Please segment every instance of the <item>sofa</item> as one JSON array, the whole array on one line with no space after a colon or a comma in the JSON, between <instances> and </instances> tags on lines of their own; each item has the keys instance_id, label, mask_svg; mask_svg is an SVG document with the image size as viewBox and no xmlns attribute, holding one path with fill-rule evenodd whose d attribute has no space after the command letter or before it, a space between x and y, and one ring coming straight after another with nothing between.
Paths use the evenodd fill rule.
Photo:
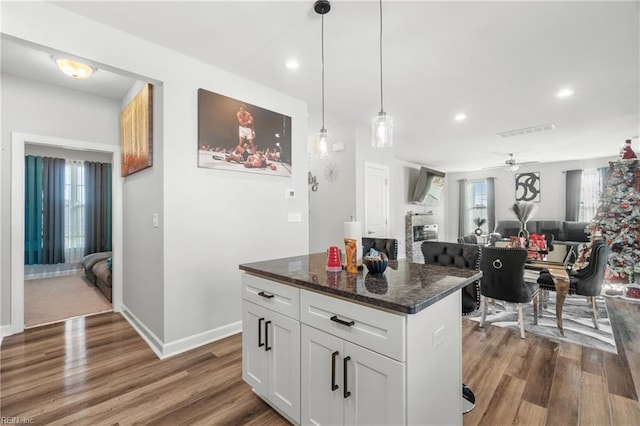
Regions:
<instances>
[{"instance_id":1,"label":"sofa","mask_svg":"<svg viewBox=\"0 0 640 426\"><path fill-rule=\"evenodd\" d=\"M83 264L85 276L86 279L97 287L107 298L111 303L112 299L112 279L111 262L112 252L109 251L90 254L84 257Z\"/></svg>"},{"instance_id":2,"label":"sofa","mask_svg":"<svg viewBox=\"0 0 640 426\"><path fill-rule=\"evenodd\" d=\"M530 234L553 235L553 243L558 243L570 245L574 245L590 241L589 237L585 231L586 227L590 224L587 222L561 221L556 220L534 220L527 222L526 229ZM506 239L512 236L517 236L521 228L520 222L516 220L499 220L494 232L500 234L501 238Z\"/></svg>"}]
</instances>

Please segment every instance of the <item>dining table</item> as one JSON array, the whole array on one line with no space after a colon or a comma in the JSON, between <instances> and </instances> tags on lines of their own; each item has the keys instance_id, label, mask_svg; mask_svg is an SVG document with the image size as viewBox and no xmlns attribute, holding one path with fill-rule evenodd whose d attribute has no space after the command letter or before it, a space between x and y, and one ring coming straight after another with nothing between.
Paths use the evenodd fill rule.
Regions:
<instances>
[{"instance_id":1,"label":"dining table","mask_svg":"<svg viewBox=\"0 0 640 426\"><path fill-rule=\"evenodd\" d=\"M538 274L534 274L544 269L548 270L554 282L556 294L556 321L560 336L564 337L562 317L563 304L569 292L569 276L565 267L564 263L555 261L550 261L542 259L528 259L525 263L525 281L537 282ZM539 297L540 304L542 304L543 297ZM543 309L539 309L540 315Z\"/></svg>"}]
</instances>

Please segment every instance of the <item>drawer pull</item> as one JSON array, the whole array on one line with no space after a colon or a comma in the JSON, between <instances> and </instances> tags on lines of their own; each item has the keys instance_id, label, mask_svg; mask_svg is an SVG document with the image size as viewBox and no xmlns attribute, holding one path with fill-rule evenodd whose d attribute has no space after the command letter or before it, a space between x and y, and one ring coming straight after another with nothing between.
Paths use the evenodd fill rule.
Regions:
<instances>
[{"instance_id":1,"label":"drawer pull","mask_svg":"<svg viewBox=\"0 0 640 426\"><path fill-rule=\"evenodd\" d=\"M269 346L268 339L268 334L269 324L271 324L271 321L267 321L265 324L265 351L268 351L272 349L273 348Z\"/></svg>"},{"instance_id":2,"label":"drawer pull","mask_svg":"<svg viewBox=\"0 0 640 426\"><path fill-rule=\"evenodd\" d=\"M335 371L336 361L336 357L340 354L338 353L340 352L336 351L332 353L332 364L331 391L336 391L334 390L338 389L338 385L336 383Z\"/></svg>"},{"instance_id":3,"label":"drawer pull","mask_svg":"<svg viewBox=\"0 0 640 426\"><path fill-rule=\"evenodd\" d=\"M263 343L262 340L262 323L264 320L264 318L259 318L258 321L258 347L261 347L265 345L264 341Z\"/></svg>"},{"instance_id":4,"label":"drawer pull","mask_svg":"<svg viewBox=\"0 0 640 426\"><path fill-rule=\"evenodd\" d=\"M350 321L346 321L339 318L335 315L331 317L330 320L341 324L347 326L352 326L356 323L352 320Z\"/></svg>"},{"instance_id":5,"label":"drawer pull","mask_svg":"<svg viewBox=\"0 0 640 426\"><path fill-rule=\"evenodd\" d=\"M263 291L261 291L257 294L265 298L269 299L274 297L274 295L272 294L268 294Z\"/></svg>"},{"instance_id":6,"label":"drawer pull","mask_svg":"<svg viewBox=\"0 0 640 426\"><path fill-rule=\"evenodd\" d=\"M343 393L343 397L344 399L348 398L351 394L351 393L348 389L347 376L348 378L347 367L347 363L351 358L352 357L348 356L344 358L343 363L343 387L344 385Z\"/></svg>"}]
</instances>

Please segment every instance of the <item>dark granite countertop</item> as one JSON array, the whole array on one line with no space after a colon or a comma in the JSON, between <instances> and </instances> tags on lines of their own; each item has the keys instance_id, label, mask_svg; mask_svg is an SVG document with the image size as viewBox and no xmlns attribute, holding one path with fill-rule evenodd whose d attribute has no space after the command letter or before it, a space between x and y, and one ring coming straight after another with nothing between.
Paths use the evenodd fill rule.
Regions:
<instances>
[{"instance_id":1,"label":"dark granite countertop","mask_svg":"<svg viewBox=\"0 0 640 426\"><path fill-rule=\"evenodd\" d=\"M326 253L313 254L238 265L240 269L254 275L292 285L353 300L369 306L383 308L401 313L414 314L424 309L481 277L481 272L467 269L414 263L405 260L389 261L389 265L383 275L371 275L365 267L356 274L341 272L329 272L325 270Z\"/></svg>"}]
</instances>

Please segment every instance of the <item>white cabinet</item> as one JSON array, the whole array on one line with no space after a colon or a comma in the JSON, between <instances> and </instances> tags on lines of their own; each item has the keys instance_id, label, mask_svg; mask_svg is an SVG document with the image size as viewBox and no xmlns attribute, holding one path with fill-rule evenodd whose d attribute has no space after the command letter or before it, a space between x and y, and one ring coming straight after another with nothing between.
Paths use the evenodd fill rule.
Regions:
<instances>
[{"instance_id":1,"label":"white cabinet","mask_svg":"<svg viewBox=\"0 0 640 426\"><path fill-rule=\"evenodd\" d=\"M252 386L255 392L292 421L298 423L300 419L300 325L299 321L268 308L281 306L282 297L277 283L268 282L269 291L259 289L257 293L264 294L254 303L243 299L243 380ZM243 291L260 284L260 278L250 277L247 283L243 281L244 287ZM282 286L285 294L291 290L299 291L290 287ZM295 311L298 312L298 301L294 294ZM284 297L290 302L292 297Z\"/></svg>"},{"instance_id":2,"label":"white cabinet","mask_svg":"<svg viewBox=\"0 0 640 426\"><path fill-rule=\"evenodd\" d=\"M302 375L301 379L302 391L302 424L333 425L345 424L352 425L395 424L405 424L405 364L369 350L317 329L302 324Z\"/></svg>"},{"instance_id":3,"label":"white cabinet","mask_svg":"<svg viewBox=\"0 0 640 426\"><path fill-rule=\"evenodd\" d=\"M436 302L415 314L408 315L375 308L347 300L244 274L242 279L243 309L243 379L253 387L256 393L295 424L338 425L408 424L435 425L462 424L461 385L461 337L460 290L445 294Z\"/></svg>"}]
</instances>

